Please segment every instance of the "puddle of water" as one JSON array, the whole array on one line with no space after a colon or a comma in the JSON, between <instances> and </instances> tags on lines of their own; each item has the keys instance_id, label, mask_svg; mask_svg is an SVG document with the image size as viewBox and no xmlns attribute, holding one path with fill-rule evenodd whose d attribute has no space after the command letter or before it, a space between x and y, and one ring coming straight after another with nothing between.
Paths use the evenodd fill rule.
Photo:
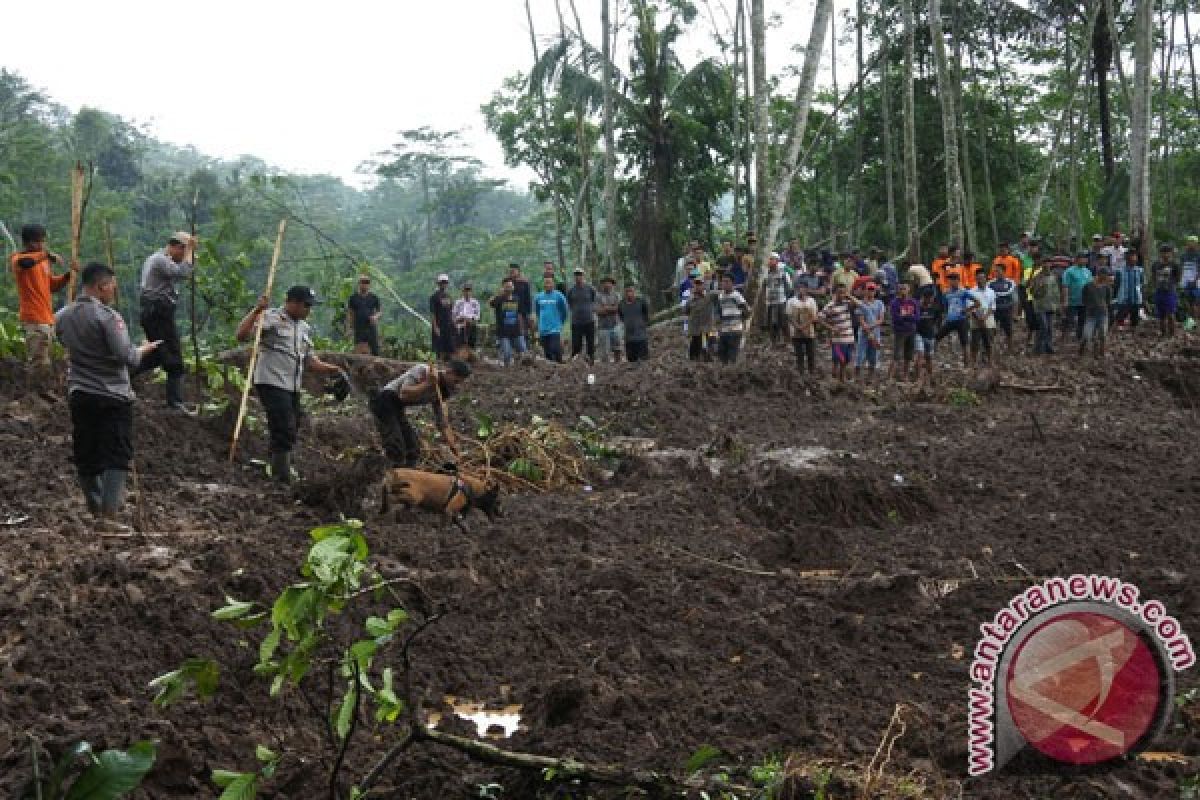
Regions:
<instances>
[{"instance_id":1,"label":"puddle of water","mask_svg":"<svg viewBox=\"0 0 1200 800\"><path fill-rule=\"evenodd\" d=\"M451 695L445 695L444 700L453 710L454 715L475 724L477 736L496 739L512 737L520 728L522 704L512 704L495 709L486 709L483 704L464 700ZM441 721L444 715L440 712L430 712L428 719L428 725L436 727Z\"/></svg>"}]
</instances>

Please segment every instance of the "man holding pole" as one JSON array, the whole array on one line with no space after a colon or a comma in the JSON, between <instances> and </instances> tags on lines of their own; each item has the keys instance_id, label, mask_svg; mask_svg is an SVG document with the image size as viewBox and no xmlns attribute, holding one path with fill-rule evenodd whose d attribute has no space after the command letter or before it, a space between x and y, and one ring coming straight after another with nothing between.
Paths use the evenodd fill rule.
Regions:
<instances>
[{"instance_id":1,"label":"man holding pole","mask_svg":"<svg viewBox=\"0 0 1200 800\"><path fill-rule=\"evenodd\" d=\"M152 254L145 262L141 274L140 323L148 340L160 340L163 344L139 364L135 374L140 374L161 366L167 375L165 391L167 407L190 416L195 414L184 405L182 391L184 368L180 338L175 319L179 296L178 284L193 274L194 265L195 239L187 232L176 232L169 237L166 247Z\"/></svg>"},{"instance_id":2,"label":"man holding pole","mask_svg":"<svg viewBox=\"0 0 1200 800\"><path fill-rule=\"evenodd\" d=\"M470 368L464 361L453 359L445 370L419 363L387 384L380 390L371 394L369 406L376 423L385 452L393 466L409 468L417 466L421 455L420 438L407 417L406 408L422 405L430 405L438 428L455 457L460 455L445 409L445 398L451 395L471 374Z\"/></svg>"},{"instance_id":3,"label":"man holding pole","mask_svg":"<svg viewBox=\"0 0 1200 800\"><path fill-rule=\"evenodd\" d=\"M257 304L240 322L236 332L237 339L244 342L253 339L256 321L262 317L261 340L252 380L255 390L266 413L268 422L270 463L273 479L283 483L291 483L291 453L296 442L303 372L306 367L318 373L337 373L349 380L338 366L324 362L314 355L310 327L306 320L317 300L315 292L307 286L294 286L287 290L285 304L279 308L268 309L268 296L261 296Z\"/></svg>"},{"instance_id":4,"label":"man holding pole","mask_svg":"<svg viewBox=\"0 0 1200 800\"><path fill-rule=\"evenodd\" d=\"M18 293L19 319L24 330L27 360L35 372L38 384L48 380L51 373L51 353L55 336L52 294L66 286L70 277L78 268L77 264L71 264L71 272L55 275L50 267L61 264L62 257L46 249L47 230L39 224L29 224L21 228L22 249L12 254L10 262Z\"/></svg>"}]
</instances>

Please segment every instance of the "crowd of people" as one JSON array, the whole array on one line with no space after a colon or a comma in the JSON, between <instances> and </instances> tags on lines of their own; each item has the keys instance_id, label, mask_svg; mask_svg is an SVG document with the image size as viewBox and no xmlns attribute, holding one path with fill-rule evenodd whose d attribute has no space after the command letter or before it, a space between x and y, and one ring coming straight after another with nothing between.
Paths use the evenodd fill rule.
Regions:
<instances>
[{"instance_id":1,"label":"crowd of people","mask_svg":"<svg viewBox=\"0 0 1200 800\"><path fill-rule=\"evenodd\" d=\"M1164 243L1147 270L1138 244L1117 233L1092 237L1090 247L1068 255L1043 251L1043 243L1027 232L1014 243L1001 243L990 261L952 245L942 245L928 266L903 257L892 260L879 248L850 249L836 255L829 250L801 249L793 239L782 251L769 254L755 298L747 298L745 291L755 270L753 235L741 247L724 240L716 258L694 240L677 261L678 302L689 360L736 362L747 330L755 319L774 345L790 342L800 370L816 373L818 339L827 338L834 380L865 377L870 382L885 361L889 380L932 380L935 348L949 337L966 368L989 366L1003 353L1052 354L1065 345L1102 359L1110 330L1135 329L1144 316L1155 319L1161 336L1174 336L1178 324L1193 326L1193 310L1199 302L1200 238L1189 236L1181 253ZM553 262L546 261L538 293L516 263L488 303L495 312L495 340L500 359L506 366L536 343L548 360L564 360L563 336L569 329L571 358L638 361L648 356L650 305L632 284L619 293L612 278L603 278L597 290L578 267L569 288L558 282ZM482 309L466 283L457 302L449 297L449 276L441 275L430 301L434 351L445 360L477 344Z\"/></svg>"},{"instance_id":2,"label":"crowd of people","mask_svg":"<svg viewBox=\"0 0 1200 800\"><path fill-rule=\"evenodd\" d=\"M990 262L944 244L928 267L902 257L893 261L882 252L801 250L793 240L782 252L770 253L753 302L743 293L755 271L753 238L738 248L726 240L714 259L695 241L677 261L678 305L689 360L731 363L738 359L744 334L756 316L772 346L791 344L799 370L816 373L819 336L827 336L834 380L875 379L890 340L887 379L931 380L937 343L957 340L964 367L982 366L1020 347L1018 325L1023 322L1027 352L1049 355L1068 342L1103 358L1107 333L1117 325L1135 329L1147 311L1157 322L1159 336L1173 336L1179 323L1190 329L1200 297L1200 239L1190 235L1181 254L1165 243L1147 270L1139 246L1116 234L1093 236L1091 246L1068 256L1042 252L1042 244L1028 233L1012 244L1001 244ZM117 520L133 452L133 377L160 367L165 374L165 404L171 411L193 416L182 397L183 360L176 320L179 284L194 272L195 237L178 231L145 260L140 277L139 320L147 341L136 347L114 302L118 292L115 272L104 263L70 264L49 248L44 227L30 224L21 230L22 247L10 257L33 382L52 379L51 349L57 337L68 350L67 395L72 424L73 460L85 501L100 526L125 529ZM515 262L489 301L499 361L507 366L537 346L547 360L564 361L564 331L570 330L570 357L596 361L643 361L649 354L650 304L631 283L618 290L612 277L591 286L583 269L575 269L570 287L558 281L554 263L546 261L538 292ZM432 348L442 365L419 364L370 394L369 407L389 459L397 466L415 466L421 447L406 410L427 404L452 451L457 451L443 403L472 373L462 355L479 345L483 310L469 282L452 298L449 275L441 274L429 303ZM289 287L282 305L273 309L264 295L237 326L237 339L261 341L251 380L266 416L271 473L279 481L290 482L301 408L300 395L304 371L332 375L344 388L350 385L345 370L316 356L307 319L318 299L311 287ZM357 352L378 354L381 305L364 274L346 305ZM55 313L52 295L79 280L80 295Z\"/></svg>"}]
</instances>

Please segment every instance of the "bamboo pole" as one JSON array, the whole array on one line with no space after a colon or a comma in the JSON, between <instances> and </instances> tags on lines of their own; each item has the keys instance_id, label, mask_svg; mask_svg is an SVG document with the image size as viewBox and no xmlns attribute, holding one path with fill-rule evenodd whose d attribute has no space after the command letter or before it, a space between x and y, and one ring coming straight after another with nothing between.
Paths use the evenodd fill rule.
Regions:
<instances>
[{"instance_id":1,"label":"bamboo pole","mask_svg":"<svg viewBox=\"0 0 1200 800\"><path fill-rule=\"evenodd\" d=\"M199 188L194 190L191 208L191 219L189 248L191 255L192 271L190 277L190 329L194 362L193 367L193 387L197 409L201 404L202 390L200 353L197 334L196 283L196 270L198 254L196 245L197 223L197 211Z\"/></svg>"},{"instance_id":2,"label":"bamboo pole","mask_svg":"<svg viewBox=\"0 0 1200 800\"><path fill-rule=\"evenodd\" d=\"M234 460L236 453L238 440L244 419L249 394L260 345L262 326L262 316L260 315L255 326L255 333L253 342L240 404L231 441L229 456L230 463ZM272 292L275 274L283 242L287 221L285 217L279 224L277 239L269 269L265 293L268 301Z\"/></svg>"},{"instance_id":3,"label":"bamboo pole","mask_svg":"<svg viewBox=\"0 0 1200 800\"><path fill-rule=\"evenodd\" d=\"M103 217L102 222L106 262L110 269L116 272L113 244L109 221L107 217ZM114 298L114 307L119 307L120 292L118 291Z\"/></svg>"},{"instance_id":4,"label":"bamboo pole","mask_svg":"<svg viewBox=\"0 0 1200 800\"><path fill-rule=\"evenodd\" d=\"M68 286L68 301L73 303L76 293L76 282L80 253L80 245L82 225L84 178L84 169L82 163L77 161L72 169L71 178L71 268Z\"/></svg>"}]
</instances>

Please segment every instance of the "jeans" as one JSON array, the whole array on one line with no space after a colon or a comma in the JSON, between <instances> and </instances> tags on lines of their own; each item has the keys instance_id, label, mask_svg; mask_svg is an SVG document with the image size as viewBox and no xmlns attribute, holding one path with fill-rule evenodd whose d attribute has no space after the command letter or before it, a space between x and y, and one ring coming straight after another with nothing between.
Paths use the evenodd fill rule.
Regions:
<instances>
[{"instance_id":1,"label":"jeans","mask_svg":"<svg viewBox=\"0 0 1200 800\"><path fill-rule=\"evenodd\" d=\"M589 360L594 360L595 350L596 326L594 322L578 323L572 322L572 358L580 354L586 346L586 355Z\"/></svg>"},{"instance_id":2,"label":"jeans","mask_svg":"<svg viewBox=\"0 0 1200 800\"><path fill-rule=\"evenodd\" d=\"M718 339L718 357L722 364L731 364L736 362L740 347L742 336L742 332L720 332Z\"/></svg>"},{"instance_id":3,"label":"jeans","mask_svg":"<svg viewBox=\"0 0 1200 800\"><path fill-rule=\"evenodd\" d=\"M815 337L794 337L792 341L798 369L804 371L807 367L807 372L811 374L815 372Z\"/></svg>"},{"instance_id":4,"label":"jeans","mask_svg":"<svg viewBox=\"0 0 1200 800\"><path fill-rule=\"evenodd\" d=\"M541 334L539 337L544 354L547 360L553 361L561 363L563 359L563 355L561 341L561 332Z\"/></svg>"},{"instance_id":5,"label":"jeans","mask_svg":"<svg viewBox=\"0 0 1200 800\"><path fill-rule=\"evenodd\" d=\"M873 368L877 367L878 361L879 347L873 343L863 330L860 329L857 339L856 346L855 365L857 369L865 364Z\"/></svg>"},{"instance_id":6,"label":"jeans","mask_svg":"<svg viewBox=\"0 0 1200 800\"><path fill-rule=\"evenodd\" d=\"M620 328L614 325L610 328L601 327L598 331L597 356L601 361L606 360L611 356L614 360L619 358L622 348L620 332Z\"/></svg>"},{"instance_id":7,"label":"jeans","mask_svg":"<svg viewBox=\"0 0 1200 800\"><path fill-rule=\"evenodd\" d=\"M1064 332L1070 331L1073 324L1076 339L1081 339L1083 335L1083 331L1086 314L1084 306L1081 305L1077 306L1072 305L1067 307L1065 311L1062 325Z\"/></svg>"},{"instance_id":8,"label":"jeans","mask_svg":"<svg viewBox=\"0 0 1200 800\"><path fill-rule=\"evenodd\" d=\"M766 321L772 343L777 343L783 335L785 330L785 303L771 303L766 306Z\"/></svg>"},{"instance_id":9,"label":"jeans","mask_svg":"<svg viewBox=\"0 0 1200 800\"><path fill-rule=\"evenodd\" d=\"M502 337L498 339L497 345L502 362L506 366L510 365L515 351L516 354L523 354L527 351L527 347L524 335L519 335L514 337Z\"/></svg>"},{"instance_id":10,"label":"jeans","mask_svg":"<svg viewBox=\"0 0 1200 800\"><path fill-rule=\"evenodd\" d=\"M1035 353L1042 354L1053 354L1054 320L1056 313L1055 311L1043 311L1038 312L1039 320L1039 326L1037 330L1037 337L1035 345Z\"/></svg>"},{"instance_id":11,"label":"jeans","mask_svg":"<svg viewBox=\"0 0 1200 800\"><path fill-rule=\"evenodd\" d=\"M1108 325L1108 317L1106 309L1096 309L1087 312L1082 332L1082 341L1088 341L1099 340L1103 341L1106 337Z\"/></svg>"}]
</instances>

